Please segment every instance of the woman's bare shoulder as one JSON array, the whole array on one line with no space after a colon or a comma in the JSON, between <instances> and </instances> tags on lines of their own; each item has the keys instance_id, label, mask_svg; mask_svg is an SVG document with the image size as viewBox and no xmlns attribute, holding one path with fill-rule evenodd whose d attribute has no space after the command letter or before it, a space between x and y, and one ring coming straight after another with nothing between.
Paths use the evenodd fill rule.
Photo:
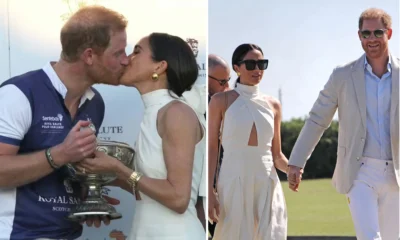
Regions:
<instances>
[{"instance_id":1,"label":"woman's bare shoulder","mask_svg":"<svg viewBox=\"0 0 400 240\"><path fill-rule=\"evenodd\" d=\"M224 106L227 100L229 102L237 98L240 95L234 90L229 90L227 91L217 93L212 96L210 101L210 105Z\"/></svg>"},{"instance_id":2,"label":"woman's bare shoulder","mask_svg":"<svg viewBox=\"0 0 400 240\"><path fill-rule=\"evenodd\" d=\"M163 138L165 134L175 134L183 129L186 129L186 132L196 131L199 125L199 121L197 116L195 112L191 107L186 104L182 102L177 100L178 101L173 101L166 105L160 109L157 118L157 123L158 121L157 127L160 137Z\"/></svg>"},{"instance_id":3,"label":"woman's bare shoulder","mask_svg":"<svg viewBox=\"0 0 400 240\"><path fill-rule=\"evenodd\" d=\"M163 114L166 119L170 118L174 118L176 120L173 122L179 122L181 117L189 120L191 121L197 119L197 116L195 112L191 107L184 103L180 101L176 100L177 101L172 101L172 102L163 107L164 114Z\"/></svg>"},{"instance_id":4,"label":"woman's bare shoulder","mask_svg":"<svg viewBox=\"0 0 400 240\"><path fill-rule=\"evenodd\" d=\"M263 98L268 104L275 112L280 112L281 108L281 104L279 100L274 97L269 95L263 94L262 96Z\"/></svg>"},{"instance_id":5,"label":"woman's bare shoulder","mask_svg":"<svg viewBox=\"0 0 400 240\"><path fill-rule=\"evenodd\" d=\"M211 98L211 99L215 99L215 101L220 101L224 100L226 96L231 96L238 93L235 92L237 91L231 90L227 90L229 91L219 92L214 94Z\"/></svg>"}]
</instances>

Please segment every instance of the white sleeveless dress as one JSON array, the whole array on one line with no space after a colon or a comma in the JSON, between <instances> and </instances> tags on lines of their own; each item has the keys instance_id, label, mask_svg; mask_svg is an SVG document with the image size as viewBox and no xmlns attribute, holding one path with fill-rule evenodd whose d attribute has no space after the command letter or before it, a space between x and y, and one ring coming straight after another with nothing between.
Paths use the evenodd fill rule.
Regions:
<instances>
[{"instance_id":1,"label":"white sleeveless dress","mask_svg":"<svg viewBox=\"0 0 400 240\"><path fill-rule=\"evenodd\" d=\"M197 200L202 177L205 181L205 176L202 176L204 156L205 156L205 139L206 141L204 126L205 125L204 112L195 111L199 120L203 127L204 135L201 141L196 145L195 152L192 178L191 197L188 209L184 214L179 214L173 211L149 197L140 191L141 200L136 201L136 205L131 234L129 236L129 240L204 240L206 236L204 228L198 218L195 206ZM138 139L135 145L136 157L134 158L136 170L151 178L160 179L167 179L167 171L163 155L162 140L157 131L157 114L159 110L167 104L177 99L171 97L167 89L158 90L142 95L142 99L145 107L144 115ZM197 109L182 97L180 100L196 110ZM198 104L205 104L205 100L197 99Z\"/></svg>"},{"instance_id":2,"label":"white sleeveless dress","mask_svg":"<svg viewBox=\"0 0 400 240\"><path fill-rule=\"evenodd\" d=\"M259 92L258 86L250 86L238 84L235 90L239 95L226 111L222 142L224 153L217 188L220 204L220 216L215 231L213 240L286 240L287 232L287 218L286 205L282 189L273 161L271 150L272 141L274 134L274 113ZM254 123L257 131L258 146L248 146L248 140Z\"/></svg>"}]
</instances>

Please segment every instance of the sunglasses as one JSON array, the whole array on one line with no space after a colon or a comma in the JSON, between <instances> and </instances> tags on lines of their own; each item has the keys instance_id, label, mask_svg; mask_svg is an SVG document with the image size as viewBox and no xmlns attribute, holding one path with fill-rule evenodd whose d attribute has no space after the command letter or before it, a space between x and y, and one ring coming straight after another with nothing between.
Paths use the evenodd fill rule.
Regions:
<instances>
[{"instance_id":1,"label":"sunglasses","mask_svg":"<svg viewBox=\"0 0 400 240\"><path fill-rule=\"evenodd\" d=\"M217 83L218 81L220 85L223 86L230 80L230 76L228 79L218 79L214 77L209 75L208 77L210 77L212 79L217 81Z\"/></svg>"},{"instance_id":2,"label":"sunglasses","mask_svg":"<svg viewBox=\"0 0 400 240\"><path fill-rule=\"evenodd\" d=\"M245 64L246 70L251 71L251 70L255 70L256 65L257 66L259 70L263 70L267 69L269 60L267 59L264 59L260 60L243 60L237 63L239 64L239 65L243 63Z\"/></svg>"},{"instance_id":3,"label":"sunglasses","mask_svg":"<svg viewBox=\"0 0 400 240\"><path fill-rule=\"evenodd\" d=\"M369 30L365 30L361 31L361 36L365 39L371 38L370 37L372 33L373 33L376 38L382 38L384 34L387 30L388 29L376 29L378 30L374 30L373 32Z\"/></svg>"}]
</instances>

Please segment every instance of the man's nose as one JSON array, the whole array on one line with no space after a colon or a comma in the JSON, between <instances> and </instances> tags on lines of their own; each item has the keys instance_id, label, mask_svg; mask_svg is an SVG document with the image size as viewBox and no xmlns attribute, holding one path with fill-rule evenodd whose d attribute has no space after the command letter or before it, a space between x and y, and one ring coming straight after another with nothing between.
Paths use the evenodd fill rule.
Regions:
<instances>
[{"instance_id":1,"label":"man's nose","mask_svg":"<svg viewBox=\"0 0 400 240\"><path fill-rule=\"evenodd\" d=\"M122 65L127 66L128 65L130 60L128 56L126 56L122 59L121 63Z\"/></svg>"}]
</instances>

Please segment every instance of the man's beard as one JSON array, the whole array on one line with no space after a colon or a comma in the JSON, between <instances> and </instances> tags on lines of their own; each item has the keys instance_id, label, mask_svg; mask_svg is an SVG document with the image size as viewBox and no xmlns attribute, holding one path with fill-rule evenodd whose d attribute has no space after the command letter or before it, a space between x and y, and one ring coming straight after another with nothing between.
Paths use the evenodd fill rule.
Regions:
<instances>
[{"instance_id":1,"label":"man's beard","mask_svg":"<svg viewBox=\"0 0 400 240\"><path fill-rule=\"evenodd\" d=\"M123 71L120 71L116 73L112 73L112 72L104 68L100 68L99 66L99 68L91 72L90 76L93 80L94 83L101 84L113 85L117 85L119 84L119 80L121 77L123 73Z\"/></svg>"}]
</instances>

